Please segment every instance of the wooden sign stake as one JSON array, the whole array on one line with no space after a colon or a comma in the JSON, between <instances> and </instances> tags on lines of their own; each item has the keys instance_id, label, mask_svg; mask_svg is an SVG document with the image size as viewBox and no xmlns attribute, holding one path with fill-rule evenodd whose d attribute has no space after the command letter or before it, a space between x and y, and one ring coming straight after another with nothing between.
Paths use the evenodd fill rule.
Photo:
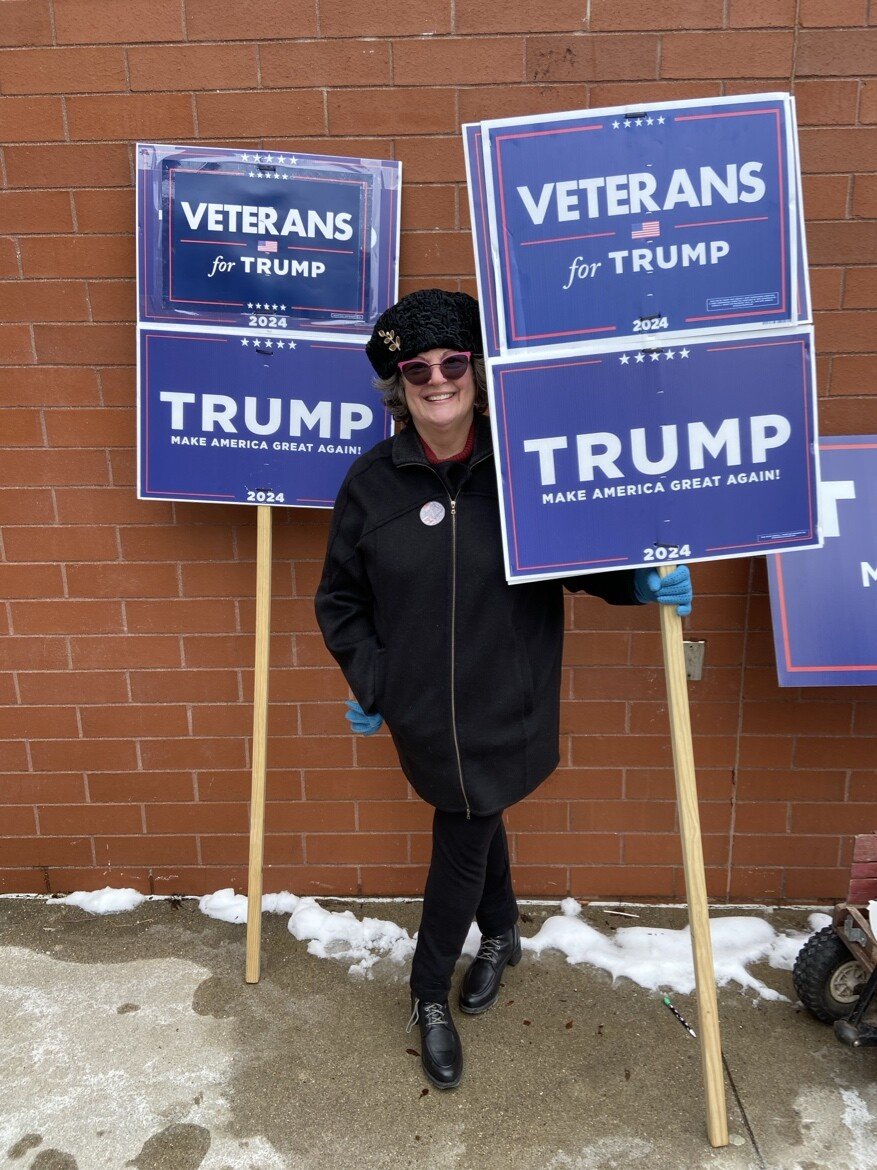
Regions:
<instances>
[{"instance_id":1,"label":"wooden sign stake","mask_svg":"<svg viewBox=\"0 0 877 1170\"><path fill-rule=\"evenodd\" d=\"M695 974L702 1068L706 1094L708 1137L713 1148L728 1145L728 1129L716 990L693 752L681 622L674 605L659 605L678 807ZM667 576L676 566L659 566L660 577Z\"/></svg>"},{"instance_id":2,"label":"wooden sign stake","mask_svg":"<svg viewBox=\"0 0 877 1170\"><path fill-rule=\"evenodd\" d=\"M255 641L255 663L253 709L252 765L246 954L246 983L258 983L260 976L261 918L265 808L271 596L272 511L270 506L258 505L257 510L257 558Z\"/></svg>"}]
</instances>

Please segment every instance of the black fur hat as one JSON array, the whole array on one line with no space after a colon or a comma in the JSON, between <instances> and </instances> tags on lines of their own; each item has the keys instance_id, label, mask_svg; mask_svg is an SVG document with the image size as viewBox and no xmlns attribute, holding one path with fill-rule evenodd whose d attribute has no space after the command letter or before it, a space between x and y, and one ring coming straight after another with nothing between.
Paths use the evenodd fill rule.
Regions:
<instances>
[{"instance_id":1,"label":"black fur hat","mask_svg":"<svg viewBox=\"0 0 877 1170\"><path fill-rule=\"evenodd\" d=\"M448 347L481 356L484 349L477 301L467 294L427 288L408 294L381 315L366 346L366 355L380 378L387 378L397 371L398 363L434 348Z\"/></svg>"}]
</instances>

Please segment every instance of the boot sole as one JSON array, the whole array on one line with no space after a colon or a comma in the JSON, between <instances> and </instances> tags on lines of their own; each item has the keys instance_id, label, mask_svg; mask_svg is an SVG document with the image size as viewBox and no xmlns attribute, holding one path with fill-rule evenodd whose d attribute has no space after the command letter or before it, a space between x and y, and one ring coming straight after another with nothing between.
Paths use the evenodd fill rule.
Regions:
<instances>
[{"instance_id":1,"label":"boot sole","mask_svg":"<svg viewBox=\"0 0 877 1170\"><path fill-rule=\"evenodd\" d=\"M459 1086L462 1080L462 1072L455 1080L447 1082L438 1080L430 1074L422 1062L422 1067L424 1074L433 1086L440 1090L453 1089Z\"/></svg>"},{"instance_id":2,"label":"boot sole","mask_svg":"<svg viewBox=\"0 0 877 1170\"><path fill-rule=\"evenodd\" d=\"M458 1007L464 1014L471 1015L475 1015L482 1014L490 1009L497 1001L499 997L499 984L496 993L490 1001L481 1006L473 1008L465 1006L461 997L458 1002ZM503 968L516 966L520 961L522 957L522 949L520 943L515 952L512 954ZM502 974L504 972L500 972L500 979Z\"/></svg>"}]
</instances>

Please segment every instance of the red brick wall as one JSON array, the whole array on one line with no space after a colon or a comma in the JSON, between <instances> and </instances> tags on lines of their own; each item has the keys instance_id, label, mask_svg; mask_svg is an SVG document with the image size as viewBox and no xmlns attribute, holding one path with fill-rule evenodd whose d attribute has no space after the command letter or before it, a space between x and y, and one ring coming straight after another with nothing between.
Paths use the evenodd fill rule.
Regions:
<instances>
[{"instance_id":1,"label":"red brick wall","mask_svg":"<svg viewBox=\"0 0 877 1170\"><path fill-rule=\"evenodd\" d=\"M7 891L65 890L109 883L193 893L245 882L254 576L254 512L244 509L135 500L133 140L188 141L395 158L404 161L402 291L433 283L474 290L459 123L480 117L793 87L798 98L824 433L877 432L877 4L863 0L746 0L490 2L479 0L165 0L1 0L0 16L0 343L0 467L0 880ZM753 558L700 567L689 636L707 640L707 671L691 692L710 893L718 899L834 899L846 891L853 834L877 829L877 698L871 689L779 690L775 680L764 562ZM521 893L680 899L683 890L655 611L619 611L578 599L569 609L561 769L509 819ZM328 526L324 514L291 511L277 515L266 888L323 893L413 893L422 888L430 811L407 791L387 736L356 740L343 733L344 684L315 631L311 602Z\"/></svg>"}]
</instances>

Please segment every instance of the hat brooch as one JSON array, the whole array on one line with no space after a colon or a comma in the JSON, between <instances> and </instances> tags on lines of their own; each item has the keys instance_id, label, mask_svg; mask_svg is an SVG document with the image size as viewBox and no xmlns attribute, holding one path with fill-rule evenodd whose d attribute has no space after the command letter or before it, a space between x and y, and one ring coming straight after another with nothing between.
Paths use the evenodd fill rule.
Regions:
<instances>
[{"instance_id":1,"label":"hat brooch","mask_svg":"<svg viewBox=\"0 0 877 1170\"><path fill-rule=\"evenodd\" d=\"M401 349L401 338L392 330L385 331L379 330L379 335L383 340L384 344L388 346L391 351L397 351Z\"/></svg>"}]
</instances>

